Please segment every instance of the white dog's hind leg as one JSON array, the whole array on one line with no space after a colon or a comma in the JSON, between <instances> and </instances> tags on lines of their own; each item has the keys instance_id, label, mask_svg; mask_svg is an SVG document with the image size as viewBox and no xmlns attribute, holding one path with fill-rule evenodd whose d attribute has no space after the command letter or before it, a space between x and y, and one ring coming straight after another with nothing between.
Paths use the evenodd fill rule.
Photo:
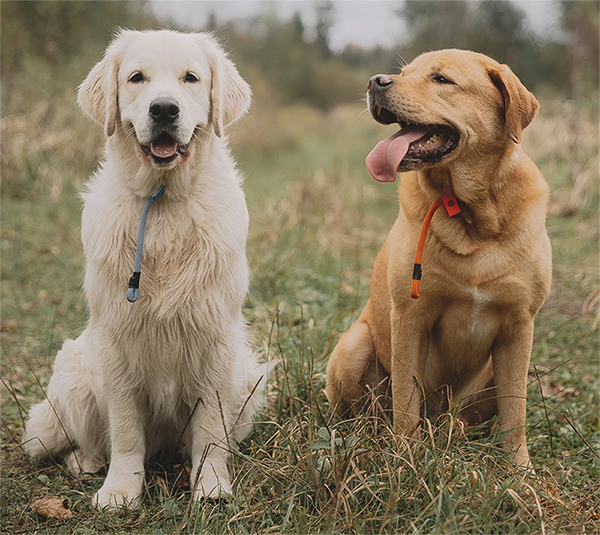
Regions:
<instances>
[{"instance_id":1,"label":"white dog's hind leg","mask_svg":"<svg viewBox=\"0 0 600 535\"><path fill-rule=\"evenodd\" d=\"M31 408L25 434L24 449L30 455L44 458L67 455L67 465L77 476L83 472L93 472L103 465L102 426L96 402L82 365L82 357L85 349L86 331L80 337L75 340L66 340L55 359L54 370L48 388L47 399ZM74 448L79 452L76 456L71 455Z\"/></svg>"},{"instance_id":2,"label":"white dog's hind leg","mask_svg":"<svg viewBox=\"0 0 600 535\"><path fill-rule=\"evenodd\" d=\"M104 463L99 457L88 457L80 448L76 448L65 457L65 462L69 470L78 477L86 473L96 473L103 467Z\"/></svg>"},{"instance_id":3,"label":"white dog's hind leg","mask_svg":"<svg viewBox=\"0 0 600 535\"><path fill-rule=\"evenodd\" d=\"M277 361L271 361L262 364L258 364L257 355L249 349L239 353L234 377L234 399L238 399L233 416L233 430L232 435L236 442L240 442L246 438L252 430L252 420L264 403L264 390L269 374L277 364Z\"/></svg>"},{"instance_id":4,"label":"white dog's hind leg","mask_svg":"<svg viewBox=\"0 0 600 535\"><path fill-rule=\"evenodd\" d=\"M32 407L29 414L29 419L26 425L23 448L30 456L45 458L59 456L69 449L72 439L66 435L66 431L62 428L59 418L50 402L47 399L42 402Z\"/></svg>"}]
</instances>

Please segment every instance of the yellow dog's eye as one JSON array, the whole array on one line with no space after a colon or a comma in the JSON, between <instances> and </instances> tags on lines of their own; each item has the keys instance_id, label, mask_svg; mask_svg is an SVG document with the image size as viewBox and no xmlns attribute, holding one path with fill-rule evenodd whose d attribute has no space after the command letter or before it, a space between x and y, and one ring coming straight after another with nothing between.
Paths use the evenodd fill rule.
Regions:
<instances>
[{"instance_id":1,"label":"yellow dog's eye","mask_svg":"<svg viewBox=\"0 0 600 535\"><path fill-rule=\"evenodd\" d=\"M129 82L134 83L140 83L144 81L145 79L142 73L141 72L137 72L133 74L132 74L129 79Z\"/></svg>"},{"instance_id":2,"label":"yellow dog's eye","mask_svg":"<svg viewBox=\"0 0 600 535\"><path fill-rule=\"evenodd\" d=\"M196 83L200 81L198 77L194 74L190 72L187 72L185 75L184 81L190 83Z\"/></svg>"},{"instance_id":3,"label":"yellow dog's eye","mask_svg":"<svg viewBox=\"0 0 600 535\"><path fill-rule=\"evenodd\" d=\"M437 83L444 84L449 84L456 85L453 81L440 74L437 74L432 76L432 80Z\"/></svg>"}]
</instances>

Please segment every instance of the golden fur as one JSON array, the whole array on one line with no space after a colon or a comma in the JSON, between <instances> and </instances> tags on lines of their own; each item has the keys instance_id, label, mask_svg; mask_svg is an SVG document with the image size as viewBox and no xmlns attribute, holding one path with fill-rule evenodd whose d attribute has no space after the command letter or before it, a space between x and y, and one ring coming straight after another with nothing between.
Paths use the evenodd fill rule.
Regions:
<instances>
[{"instance_id":1,"label":"golden fur","mask_svg":"<svg viewBox=\"0 0 600 535\"><path fill-rule=\"evenodd\" d=\"M398 217L377 257L372 278L370 298L356 323L341 337L328 362L326 392L331 403L343 415L355 412L368 389L385 398L389 392L395 428L403 433L415 430L424 414L424 391L429 418L460 401L465 409L461 416L473 423L499 412L501 429L509 432L505 440L519 466L529 465L525 433L527 375L533 336L534 318L549 293L551 278L551 248L544 226L549 187L520 145L522 132L536 114L539 105L509 68L483 55L459 50L447 50L424 54L405 67L399 76L372 78L368 98L371 111L376 118L383 108L401 122L423 125L442 125L458 135L457 147L434 163L402 161ZM437 198L455 195L462 212L450 219L442 207L434 216L424 250L420 299L411 299L410 291L415 250L425 213Z\"/></svg>"}]
</instances>

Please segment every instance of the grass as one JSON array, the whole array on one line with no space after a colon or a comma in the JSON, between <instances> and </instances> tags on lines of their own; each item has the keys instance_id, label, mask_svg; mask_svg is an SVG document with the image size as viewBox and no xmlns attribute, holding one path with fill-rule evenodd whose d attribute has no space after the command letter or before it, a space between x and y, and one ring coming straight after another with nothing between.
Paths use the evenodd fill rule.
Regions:
<instances>
[{"instance_id":1,"label":"grass","mask_svg":"<svg viewBox=\"0 0 600 535\"><path fill-rule=\"evenodd\" d=\"M545 173L553 189L548 227L554 250L554 281L551 295L537 319L528 400L528 440L536 474L522 480L507 461L496 434L464 436L453 414L427 424L421 440L393 436L387 424L366 412L351 421L342 421L331 412L323 394L326 361L337 339L357 317L368 296L372 264L397 211L396 186L375 183L367 174L362 160L370 148L389 131L361 115L361 105L341 107L327 114L302 107L271 108L258 101L251 115L235 128L231 145L247 177L245 186L252 219L248 253L254 280L245 310L257 348L268 357L283 359L269 386L268 403L254 432L233 457L234 495L225 500L192 504L181 461L164 456L149 463L141 509L114 515L97 514L90 506L91 495L101 486L106 470L81 482L74 480L61 463L32 461L23 455L19 446L28 407L43 398L55 355L65 338L79 335L86 322L86 303L81 291L83 260L80 241L80 207L77 194L101 154L101 130L80 116L68 91L52 106L41 104L26 115L4 116L2 122L2 533L315 533L594 533L600 521L598 388L598 120L597 111L556 102L544 103L543 112L526 132L525 146ZM48 494L66 498L75 517L67 520L44 520L31 509L32 502Z\"/></svg>"}]
</instances>

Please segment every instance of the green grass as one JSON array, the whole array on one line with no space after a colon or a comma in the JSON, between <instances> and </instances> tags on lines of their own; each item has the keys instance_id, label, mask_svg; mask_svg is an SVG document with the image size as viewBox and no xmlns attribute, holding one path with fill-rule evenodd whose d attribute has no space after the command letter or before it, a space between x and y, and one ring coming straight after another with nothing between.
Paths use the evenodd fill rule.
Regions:
<instances>
[{"instance_id":1,"label":"green grass","mask_svg":"<svg viewBox=\"0 0 600 535\"><path fill-rule=\"evenodd\" d=\"M536 323L536 339L532 356L528 408L528 443L537 474L521 481L507 460L496 436L464 436L452 414L429 426L420 440L393 436L386 423L365 413L346 423L332 413L323 395L326 361L338 337L356 319L367 298L372 264L397 211L396 185L378 184L368 176L363 163L367 151L390 130L361 117L362 106L347 106L326 114L302 107L272 109L259 104L231 135L234 152L247 176L245 187L252 218L248 253L254 279L245 310L256 347L270 358L283 358L268 388L268 404L253 434L233 457L234 493L230 499L192 504L175 459L161 458L149 463L141 509L112 516L95 512L89 504L93 493L101 486L106 470L81 482L73 479L62 464L32 461L23 455L19 446L28 407L43 398L55 355L65 338L79 335L86 322L86 305L81 289L83 262L80 239L80 206L77 194L101 154L101 129L80 117L68 95L54 108L38 108L27 117L4 117L2 157L2 533L317 533L593 533L600 522L598 389L598 188L596 180L586 187L575 215L564 217L577 179L591 167L597 177L598 114L549 103L526 133L525 146L545 172L553 191L548 227L554 250L554 280L552 292ZM30 509L31 503L47 494L67 498L74 517L66 521L45 520ZM565 148L562 125L570 124L574 146Z\"/></svg>"}]
</instances>

